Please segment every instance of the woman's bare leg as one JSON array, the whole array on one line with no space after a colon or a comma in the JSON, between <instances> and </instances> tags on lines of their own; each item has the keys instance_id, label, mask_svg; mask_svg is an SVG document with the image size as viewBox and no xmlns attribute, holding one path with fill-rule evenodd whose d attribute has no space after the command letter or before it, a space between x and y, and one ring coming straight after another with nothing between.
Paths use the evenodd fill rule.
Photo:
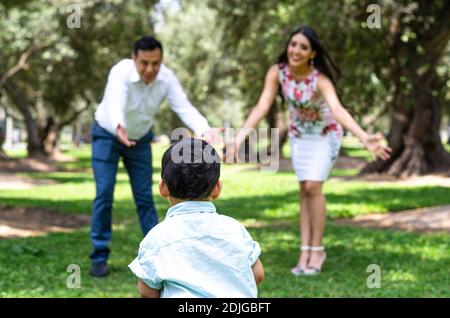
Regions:
<instances>
[{"instance_id":1,"label":"woman's bare leg","mask_svg":"<svg viewBox=\"0 0 450 318\"><path fill-rule=\"evenodd\" d=\"M307 198L307 210L310 216L312 229L311 238L311 246L322 246L322 242L326 224L326 201L322 190L323 186L323 182L311 181L306 181L304 184L303 189ZM321 268L325 255L323 251L312 251L309 259L308 266L316 268Z\"/></svg>"},{"instance_id":2,"label":"woman's bare leg","mask_svg":"<svg viewBox=\"0 0 450 318\"><path fill-rule=\"evenodd\" d=\"M300 226L301 242L301 246L310 246L311 242L311 221L310 212L308 209L308 199L303 190L302 186L305 182L300 182ZM301 251L299 258L298 263L302 268L306 268L308 264L310 253L311 252L307 250L303 250L305 251Z\"/></svg>"}]
</instances>

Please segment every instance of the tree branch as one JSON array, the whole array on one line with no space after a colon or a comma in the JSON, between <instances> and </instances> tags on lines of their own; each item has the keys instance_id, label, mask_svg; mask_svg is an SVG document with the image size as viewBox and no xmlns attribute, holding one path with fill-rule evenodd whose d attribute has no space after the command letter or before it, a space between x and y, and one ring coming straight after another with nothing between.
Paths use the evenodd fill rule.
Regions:
<instances>
[{"instance_id":1,"label":"tree branch","mask_svg":"<svg viewBox=\"0 0 450 318\"><path fill-rule=\"evenodd\" d=\"M22 70L25 70L29 68L27 61L31 55L39 51L44 50L53 46L57 43L55 42L50 43L43 45L37 46L36 47L32 41L29 46L24 50L20 56L18 61L17 64L10 68L0 79L0 88L5 84L8 79L12 77L17 73Z\"/></svg>"},{"instance_id":2,"label":"tree branch","mask_svg":"<svg viewBox=\"0 0 450 318\"><path fill-rule=\"evenodd\" d=\"M71 123L82 113L88 109L91 105L91 101L89 100L87 100L87 102L86 106L77 111L74 112L70 117L65 120L61 121L58 125L59 127L63 127Z\"/></svg>"}]
</instances>

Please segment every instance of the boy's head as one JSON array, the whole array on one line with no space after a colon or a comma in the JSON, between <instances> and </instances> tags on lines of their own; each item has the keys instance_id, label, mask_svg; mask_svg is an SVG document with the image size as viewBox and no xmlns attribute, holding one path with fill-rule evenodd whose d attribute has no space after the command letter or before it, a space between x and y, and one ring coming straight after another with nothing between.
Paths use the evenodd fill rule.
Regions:
<instances>
[{"instance_id":1,"label":"boy's head","mask_svg":"<svg viewBox=\"0 0 450 318\"><path fill-rule=\"evenodd\" d=\"M187 138L177 142L170 146L163 155L162 164L160 188L160 192L163 197L176 199L184 201L205 200L211 200L218 197L221 189L220 174L220 158L214 148L202 139Z\"/></svg>"}]
</instances>

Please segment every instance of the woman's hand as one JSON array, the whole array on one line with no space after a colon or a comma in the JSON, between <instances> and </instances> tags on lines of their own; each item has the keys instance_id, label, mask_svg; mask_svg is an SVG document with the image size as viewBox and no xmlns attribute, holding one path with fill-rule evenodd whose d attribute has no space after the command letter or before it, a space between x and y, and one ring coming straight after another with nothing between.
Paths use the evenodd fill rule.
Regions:
<instances>
[{"instance_id":1,"label":"woman's hand","mask_svg":"<svg viewBox=\"0 0 450 318\"><path fill-rule=\"evenodd\" d=\"M376 134L368 135L367 135L362 142L363 142L364 147L369 151L370 151L375 160L378 156L379 157L384 160L386 160L390 158L390 153L392 149L383 145L382 143L384 139L381 133Z\"/></svg>"},{"instance_id":2,"label":"woman's hand","mask_svg":"<svg viewBox=\"0 0 450 318\"><path fill-rule=\"evenodd\" d=\"M203 133L202 138L207 142L213 146L218 145L220 146L223 145L223 141L224 143L222 136L219 134L225 130L224 128L210 128Z\"/></svg>"}]
</instances>

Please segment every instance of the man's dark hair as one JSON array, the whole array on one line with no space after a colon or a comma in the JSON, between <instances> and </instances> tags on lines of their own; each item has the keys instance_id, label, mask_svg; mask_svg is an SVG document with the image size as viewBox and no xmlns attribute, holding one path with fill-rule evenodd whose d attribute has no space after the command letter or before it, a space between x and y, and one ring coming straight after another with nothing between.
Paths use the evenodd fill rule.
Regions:
<instances>
[{"instance_id":1,"label":"man's dark hair","mask_svg":"<svg viewBox=\"0 0 450 318\"><path fill-rule=\"evenodd\" d=\"M149 50L160 49L161 53L163 53L163 51L162 44L152 36L144 36L138 40L134 43L134 54L137 55L139 50Z\"/></svg>"},{"instance_id":2,"label":"man's dark hair","mask_svg":"<svg viewBox=\"0 0 450 318\"><path fill-rule=\"evenodd\" d=\"M192 138L188 138L177 142L171 145L165 152L162 159L162 166L161 177L167 186L170 196L180 199L193 200L206 198L210 195L220 176L220 158L214 148L204 140Z\"/></svg>"}]
</instances>

